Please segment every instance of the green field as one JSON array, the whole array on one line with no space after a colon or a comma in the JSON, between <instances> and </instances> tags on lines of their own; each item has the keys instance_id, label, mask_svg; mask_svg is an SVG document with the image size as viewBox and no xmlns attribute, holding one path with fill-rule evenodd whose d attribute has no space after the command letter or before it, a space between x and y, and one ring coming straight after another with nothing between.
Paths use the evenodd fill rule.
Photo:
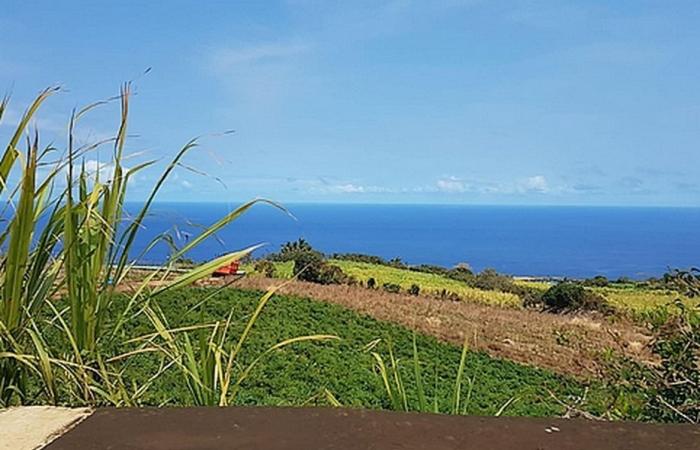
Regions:
<instances>
[{"instance_id":1,"label":"green field","mask_svg":"<svg viewBox=\"0 0 700 450\"><path fill-rule=\"evenodd\" d=\"M471 287L464 283L441 275L425 273L382 265L342 260L329 260L329 263L339 266L344 272L360 281L366 282L370 278L374 278L379 286L385 283L392 283L400 285L405 290L416 284L420 286L421 292L435 295L444 290L458 295L465 300L497 305L502 306L521 306L521 299L512 293L484 290ZM613 285L609 287L596 287L591 289L605 297L612 306L623 311L634 313L642 313L654 311L671 303L677 298L681 298L687 305L696 305L698 301L686 298L673 291L665 290L651 289L635 286L619 286ZM284 278L291 278L293 269L293 261L275 263L277 277ZM515 280L516 284L544 292L550 287L551 283L540 281ZM249 271L253 270L253 265L248 265L244 268Z\"/></svg>"},{"instance_id":2,"label":"green field","mask_svg":"<svg viewBox=\"0 0 700 450\"><path fill-rule=\"evenodd\" d=\"M374 278L380 288L385 283L391 283L399 285L403 290L407 290L414 284L419 286L422 293L434 295L438 295L444 290L448 293L454 293L464 300L504 306L511 306L516 307L521 305L521 299L514 294L473 288L462 282L439 275L420 272L377 264L331 259L329 263L338 266L347 274L358 280L366 283L369 278ZM288 278L292 276L293 262L279 262L275 264L277 277ZM249 265L243 268L251 271L253 266Z\"/></svg>"},{"instance_id":3,"label":"green field","mask_svg":"<svg viewBox=\"0 0 700 450\"><path fill-rule=\"evenodd\" d=\"M266 307L243 349L241 364L245 364L267 348L283 339L313 333L333 334L341 337L340 341L295 344L271 354L252 375L237 403L251 405L279 405L328 404L318 392L327 387L343 405L374 408L389 408L379 377L373 372L373 359L364 346L377 339L383 340L373 351L387 352L386 342L390 342L399 358L407 362L412 358L412 332L402 327L377 321L337 306L295 297L275 296ZM582 388L575 381L546 371L492 358L482 353L469 353L465 376L475 380L472 397L466 412L474 414L493 414L512 397L519 399L504 413L513 415L548 416L560 414L562 409L550 399L546 388L564 397L580 394ZM229 334L228 342L234 342L261 296L260 292L226 289L204 303L201 309L184 314L212 290L201 288L173 292L158 301L172 327L221 320L232 310L235 321ZM460 357L460 349L432 338L419 335L417 341L429 395L437 394L442 405L449 402ZM189 401L186 387L181 373L170 369L162 375L141 400L146 405L186 405ZM140 386L158 369L159 359L151 353L134 357L123 367L125 380ZM154 331L144 318L139 316L125 331L130 336L143 335ZM405 377L409 397L413 391L412 367L406 364ZM106 349L108 354L117 354L127 348ZM434 389L436 372L438 389Z\"/></svg>"}]
</instances>

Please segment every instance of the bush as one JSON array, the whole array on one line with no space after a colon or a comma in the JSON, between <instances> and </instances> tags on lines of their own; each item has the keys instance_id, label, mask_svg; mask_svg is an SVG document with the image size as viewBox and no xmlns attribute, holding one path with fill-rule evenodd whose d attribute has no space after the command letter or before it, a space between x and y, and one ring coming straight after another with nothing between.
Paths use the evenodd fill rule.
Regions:
<instances>
[{"instance_id":1,"label":"bush","mask_svg":"<svg viewBox=\"0 0 700 450\"><path fill-rule=\"evenodd\" d=\"M584 280L583 284L587 286L598 287L606 287L609 285L609 281L606 277L601 275L598 275L594 277L593 278Z\"/></svg>"},{"instance_id":2,"label":"bush","mask_svg":"<svg viewBox=\"0 0 700 450\"><path fill-rule=\"evenodd\" d=\"M656 369L650 383L653 388L653 394L648 405L647 413L653 420L666 421L686 421L694 423L700 423L700 311L689 309L680 301L675 304L681 312L669 320L665 325L661 327L651 345L652 352L661 359L661 364Z\"/></svg>"},{"instance_id":3,"label":"bush","mask_svg":"<svg viewBox=\"0 0 700 450\"><path fill-rule=\"evenodd\" d=\"M409 267L398 257L397 257L390 259L387 263L387 265L393 267L401 269L406 269Z\"/></svg>"},{"instance_id":4,"label":"bush","mask_svg":"<svg viewBox=\"0 0 700 450\"><path fill-rule=\"evenodd\" d=\"M387 265L387 262L382 258L377 256L358 253L335 253L332 255L332 259L343 260L357 262L374 264L381 265Z\"/></svg>"},{"instance_id":5,"label":"bush","mask_svg":"<svg viewBox=\"0 0 700 450\"><path fill-rule=\"evenodd\" d=\"M675 304L676 311L672 314L668 314L666 322L661 325L655 325L654 338L648 347L660 363L652 365L646 364L627 357L612 355L607 358L603 379L607 390L614 394L608 410L612 412L615 418L630 420L648 420L660 422L683 422L700 423L700 310L690 309L679 300Z\"/></svg>"},{"instance_id":6,"label":"bush","mask_svg":"<svg viewBox=\"0 0 700 450\"><path fill-rule=\"evenodd\" d=\"M323 263L320 269L317 282L321 284L350 284L354 279L343 272L341 268L337 266L329 264Z\"/></svg>"},{"instance_id":7,"label":"bush","mask_svg":"<svg viewBox=\"0 0 700 450\"><path fill-rule=\"evenodd\" d=\"M432 274L444 276L449 276L450 270L445 268L441 266L426 264L421 264L416 266L411 266L409 269L412 271Z\"/></svg>"},{"instance_id":8,"label":"bush","mask_svg":"<svg viewBox=\"0 0 700 450\"><path fill-rule=\"evenodd\" d=\"M319 251L316 251L305 239L301 238L296 241L287 242L281 246L280 251L269 255L268 260L283 262L296 260L297 257L310 253L316 253L322 260L323 256Z\"/></svg>"},{"instance_id":9,"label":"bush","mask_svg":"<svg viewBox=\"0 0 700 450\"><path fill-rule=\"evenodd\" d=\"M563 312L583 310L593 310L606 312L608 308L604 298L599 295L588 291L581 285L571 282L563 282L549 288L542 297L542 301L547 309L554 312Z\"/></svg>"},{"instance_id":10,"label":"bush","mask_svg":"<svg viewBox=\"0 0 700 450\"><path fill-rule=\"evenodd\" d=\"M376 278L371 277L367 280L366 285L366 287L370 289L374 289L377 287L377 283L375 279Z\"/></svg>"},{"instance_id":11,"label":"bush","mask_svg":"<svg viewBox=\"0 0 700 450\"><path fill-rule=\"evenodd\" d=\"M456 280L461 281L469 282L473 280L474 274L470 266L466 263L460 263L448 271L448 277Z\"/></svg>"},{"instance_id":12,"label":"bush","mask_svg":"<svg viewBox=\"0 0 700 450\"><path fill-rule=\"evenodd\" d=\"M259 273L263 274L267 277L274 278L276 274L275 264L268 260L260 260L254 265L254 270Z\"/></svg>"},{"instance_id":13,"label":"bush","mask_svg":"<svg viewBox=\"0 0 700 450\"><path fill-rule=\"evenodd\" d=\"M514 284L511 277L499 274L495 269L487 268L477 275L474 278L472 285L477 288L487 290L496 290L505 292L509 292L513 285Z\"/></svg>"},{"instance_id":14,"label":"bush","mask_svg":"<svg viewBox=\"0 0 700 450\"><path fill-rule=\"evenodd\" d=\"M294 262L293 273L299 280L313 282L319 282L321 276L321 272L324 264L322 256L318 252L312 251L308 251L306 252L301 252L295 255L293 260Z\"/></svg>"},{"instance_id":15,"label":"bush","mask_svg":"<svg viewBox=\"0 0 700 450\"><path fill-rule=\"evenodd\" d=\"M543 305L543 293L537 289L521 286L520 292L516 294L522 299L523 306L527 308L541 308Z\"/></svg>"},{"instance_id":16,"label":"bush","mask_svg":"<svg viewBox=\"0 0 700 450\"><path fill-rule=\"evenodd\" d=\"M414 283L414 284L411 285L408 291L409 294L411 295L418 296L420 293L420 287L419 285Z\"/></svg>"},{"instance_id":17,"label":"bush","mask_svg":"<svg viewBox=\"0 0 700 450\"><path fill-rule=\"evenodd\" d=\"M293 273L299 280L322 284L349 284L354 281L351 277L344 273L340 267L326 263L321 253L316 251L311 250L309 251L300 251L294 255L294 264Z\"/></svg>"},{"instance_id":18,"label":"bush","mask_svg":"<svg viewBox=\"0 0 700 450\"><path fill-rule=\"evenodd\" d=\"M383 290L390 293L400 293L401 289L400 285L399 285L395 283L384 283L383 286Z\"/></svg>"}]
</instances>

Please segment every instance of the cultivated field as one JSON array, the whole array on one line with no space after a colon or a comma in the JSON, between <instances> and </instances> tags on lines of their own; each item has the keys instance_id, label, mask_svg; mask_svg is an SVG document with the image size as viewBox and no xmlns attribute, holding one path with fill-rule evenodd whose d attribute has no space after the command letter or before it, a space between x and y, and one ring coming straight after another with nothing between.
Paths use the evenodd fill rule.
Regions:
<instances>
[{"instance_id":1,"label":"cultivated field","mask_svg":"<svg viewBox=\"0 0 700 450\"><path fill-rule=\"evenodd\" d=\"M370 278L374 278L380 288L385 283L392 283L401 286L402 290L407 290L414 284L420 287L421 293L439 296L441 292L454 293L464 300L500 306L517 307L522 306L522 301L518 296L511 293L479 289L469 286L463 282L440 275L420 272L378 264L332 259L328 263L338 266L347 274L364 283ZM674 291L622 285L618 286L614 284L608 287L593 287L589 289L605 297L611 306L623 312L628 312L633 315L654 313L679 299L688 305L700 305L698 299L690 299ZM293 275L293 261L274 263L276 277L288 279ZM553 284L549 282L514 279L515 284L544 292ZM251 263L243 268L249 272L254 271Z\"/></svg>"},{"instance_id":2,"label":"cultivated field","mask_svg":"<svg viewBox=\"0 0 700 450\"><path fill-rule=\"evenodd\" d=\"M334 304L371 316L382 321L396 323L459 346L467 336L472 347L495 356L581 378L597 377L602 370L600 356L610 351L641 361L651 359L645 345L651 340L646 328L624 320L611 321L599 316L550 314L526 309L507 308L472 302L457 302L421 295L395 294L356 286L338 285L322 285L294 280L284 285L280 292ZM237 281L235 285L242 288L264 290L272 286L279 285L280 281L255 276Z\"/></svg>"},{"instance_id":3,"label":"cultivated field","mask_svg":"<svg viewBox=\"0 0 700 450\"><path fill-rule=\"evenodd\" d=\"M340 339L321 342L300 342L267 354L243 385L235 404L266 406L329 404L327 391L342 405L373 408L391 408L371 352L387 356L389 342L401 364L410 401L416 401L412 367L406 363L412 360L413 332L407 328L373 319L340 306L295 296L274 295L252 329L236 363L245 367L272 346L283 340L309 334L335 335ZM511 398L519 399L503 413L511 415L548 416L562 414L562 407L548 395L550 389L564 400L582 394L582 384L569 377L557 375L548 370L531 367L492 357L483 352L468 352L464 380L475 380L464 413L492 415ZM264 292L256 290L189 288L171 292L159 299L158 305L170 330L219 321L229 316L234 318L222 346L234 346ZM131 357L121 368L124 382L136 386L151 385L138 400L141 405L192 405L192 396L182 372L174 367L161 373L155 381L148 382L153 373L158 373L162 362L161 354L149 352ZM426 394L432 398L436 396L443 410L450 400L461 351L460 347L417 333L416 340L426 380ZM140 316L129 325L128 332L135 336L148 336L154 329L145 316ZM135 345L119 344L119 348L104 348L105 354L116 354L135 349ZM195 343L199 336L210 336L209 329L187 332ZM39 396L35 401L40 404L45 400Z\"/></svg>"}]
</instances>

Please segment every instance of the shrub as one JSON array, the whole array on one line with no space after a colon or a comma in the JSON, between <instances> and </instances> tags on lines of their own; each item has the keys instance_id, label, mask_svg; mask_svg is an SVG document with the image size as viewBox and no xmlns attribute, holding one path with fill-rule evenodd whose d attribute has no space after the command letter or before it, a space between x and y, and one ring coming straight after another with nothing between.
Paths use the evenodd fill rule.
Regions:
<instances>
[{"instance_id":1,"label":"shrub","mask_svg":"<svg viewBox=\"0 0 700 450\"><path fill-rule=\"evenodd\" d=\"M400 293L401 289L400 285L399 285L395 283L384 283L382 287L384 291L391 293Z\"/></svg>"},{"instance_id":2,"label":"shrub","mask_svg":"<svg viewBox=\"0 0 700 450\"><path fill-rule=\"evenodd\" d=\"M397 268L404 269L408 268L408 267L399 257L395 257L395 258L390 259L387 263L389 266Z\"/></svg>"},{"instance_id":3,"label":"shrub","mask_svg":"<svg viewBox=\"0 0 700 450\"><path fill-rule=\"evenodd\" d=\"M604 298L599 295L588 291L581 285L571 282L563 282L549 288L542 297L542 301L547 309L554 312L558 312L584 310L595 310L604 312L608 309Z\"/></svg>"},{"instance_id":4,"label":"shrub","mask_svg":"<svg viewBox=\"0 0 700 450\"><path fill-rule=\"evenodd\" d=\"M358 253L335 253L332 255L332 259L343 260L357 262L367 263L381 265L387 265L387 262L382 258L378 256L362 254Z\"/></svg>"},{"instance_id":5,"label":"shrub","mask_svg":"<svg viewBox=\"0 0 700 450\"><path fill-rule=\"evenodd\" d=\"M533 288L525 287L521 286L521 291L517 294L522 300L524 307L529 308L541 308L543 305L543 293L537 289Z\"/></svg>"},{"instance_id":6,"label":"shrub","mask_svg":"<svg viewBox=\"0 0 700 450\"><path fill-rule=\"evenodd\" d=\"M278 261L282 262L295 260L298 256L310 253L317 253L322 260L323 255L317 251L304 239L301 238L296 241L287 242L281 246L280 251L269 255L268 258L273 261Z\"/></svg>"},{"instance_id":7,"label":"shrub","mask_svg":"<svg viewBox=\"0 0 700 450\"><path fill-rule=\"evenodd\" d=\"M441 266L426 264L421 264L416 266L411 266L409 269L413 271L438 275L445 276L449 276L450 270L445 268Z\"/></svg>"},{"instance_id":8,"label":"shrub","mask_svg":"<svg viewBox=\"0 0 700 450\"><path fill-rule=\"evenodd\" d=\"M497 290L507 292L512 288L513 282L509 276L499 274L496 270L489 268L485 269L474 278L473 287L486 290Z\"/></svg>"},{"instance_id":9,"label":"shrub","mask_svg":"<svg viewBox=\"0 0 700 450\"><path fill-rule=\"evenodd\" d=\"M615 282L615 283L620 284L634 284L634 280L626 276L620 276Z\"/></svg>"},{"instance_id":10,"label":"shrub","mask_svg":"<svg viewBox=\"0 0 700 450\"><path fill-rule=\"evenodd\" d=\"M700 311L687 308L680 300L675 303L678 312L666 316L666 322L656 327L655 336L649 346L652 353L660 362L652 366L626 357L611 355L604 361L606 370L603 377L607 391L613 394L608 411L616 418L631 420L648 420L664 422L681 422L700 423Z\"/></svg>"},{"instance_id":11,"label":"shrub","mask_svg":"<svg viewBox=\"0 0 700 450\"><path fill-rule=\"evenodd\" d=\"M374 289L377 287L377 283L375 279L376 278L371 277L367 280L366 285L366 287L370 289Z\"/></svg>"},{"instance_id":12,"label":"shrub","mask_svg":"<svg viewBox=\"0 0 700 450\"><path fill-rule=\"evenodd\" d=\"M609 285L609 281L606 277L601 275L598 275L594 277L593 278L584 280L583 284L587 286L600 287L605 287Z\"/></svg>"},{"instance_id":13,"label":"shrub","mask_svg":"<svg viewBox=\"0 0 700 450\"><path fill-rule=\"evenodd\" d=\"M324 264L322 256L318 252L312 251L307 251L305 252L300 252L294 255L294 262L293 273L299 280L313 282L319 282L322 269Z\"/></svg>"},{"instance_id":14,"label":"shrub","mask_svg":"<svg viewBox=\"0 0 700 450\"><path fill-rule=\"evenodd\" d=\"M353 279L344 273L340 267L334 265L323 263L321 267L319 272L319 276L317 282L321 284L349 284Z\"/></svg>"},{"instance_id":15,"label":"shrub","mask_svg":"<svg viewBox=\"0 0 700 450\"><path fill-rule=\"evenodd\" d=\"M700 424L700 311L689 309L680 301L676 301L676 305L681 312L672 318L663 326L659 330L651 345L652 352L661 359L661 363L652 374L651 384L653 388L653 394L648 405L647 413L653 420L668 421L676 421L681 420Z\"/></svg>"},{"instance_id":16,"label":"shrub","mask_svg":"<svg viewBox=\"0 0 700 450\"><path fill-rule=\"evenodd\" d=\"M254 270L259 273L263 274L267 277L274 278L276 274L275 264L268 260L260 260L254 265Z\"/></svg>"},{"instance_id":17,"label":"shrub","mask_svg":"<svg viewBox=\"0 0 700 450\"><path fill-rule=\"evenodd\" d=\"M460 281L470 282L474 279L474 274L470 266L466 263L460 263L448 271L448 277Z\"/></svg>"},{"instance_id":18,"label":"shrub","mask_svg":"<svg viewBox=\"0 0 700 450\"><path fill-rule=\"evenodd\" d=\"M418 296L420 293L420 287L419 285L414 283L414 284L411 285L408 291L409 294L411 295Z\"/></svg>"}]
</instances>

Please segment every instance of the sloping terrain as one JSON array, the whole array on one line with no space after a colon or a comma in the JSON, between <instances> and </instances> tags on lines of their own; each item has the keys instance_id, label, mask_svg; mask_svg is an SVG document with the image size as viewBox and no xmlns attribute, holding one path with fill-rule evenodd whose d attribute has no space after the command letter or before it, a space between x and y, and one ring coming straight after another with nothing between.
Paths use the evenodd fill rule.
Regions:
<instances>
[{"instance_id":1,"label":"sloping terrain","mask_svg":"<svg viewBox=\"0 0 700 450\"><path fill-rule=\"evenodd\" d=\"M651 358L645 348L650 338L644 328L622 320L610 321L602 317L587 315L556 315L521 309L505 308L470 302L457 302L429 297L387 293L380 290L371 290L357 286L335 285L322 285L289 280L281 289L281 293L307 297L339 305L371 316L379 320L397 323L460 346L467 336L473 349L486 351L491 355L534 366L548 368L559 373L585 377L598 375L601 368L598 359L601 352L610 349L636 359L647 360ZM281 280L254 276L243 278L235 283L235 287L262 290L282 284Z\"/></svg>"}]
</instances>

